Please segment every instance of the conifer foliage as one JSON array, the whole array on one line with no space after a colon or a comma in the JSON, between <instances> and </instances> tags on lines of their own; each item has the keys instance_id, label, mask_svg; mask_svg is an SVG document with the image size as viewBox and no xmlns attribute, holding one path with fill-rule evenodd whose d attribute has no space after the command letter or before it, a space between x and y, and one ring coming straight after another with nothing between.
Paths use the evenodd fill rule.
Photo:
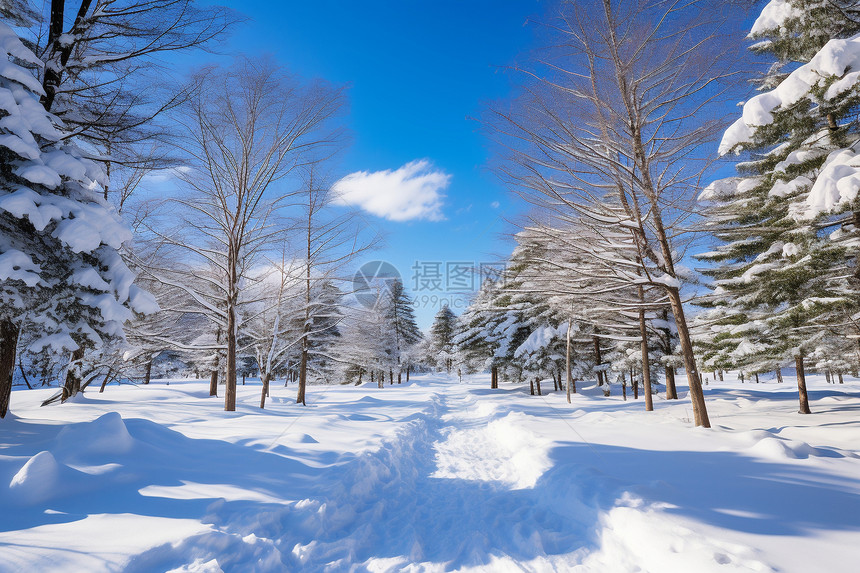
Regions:
<instances>
[{"instance_id":1,"label":"conifer foliage","mask_svg":"<svg viewBox=\"0 0 860 573\"><path fill-rule=\"evenodd\" d=\"M122 325L136 311L151 312L157 309L152 298L132 283L134 276L118 252L132 236L113 209L99 197L99 184L104 181L101 168L63 138L63 127L39 102L44 90L30 69L38 69L42 62L25 46L11 28L0 21L0 170L0 309L0 366L0 416L7 412L20 328L29 325L42 334L30 343L33 352L48 348L58 352L72 352L73 358L64 397L75 393L80 385L79 362L84 348L102 344L107 339L122 337Z\"/></svg>"},{"instance_id":2,"label":"conifer foliage","mask_svg":"<svg viewBox=\"0 0 860 573\"><path fill-rule=\"evenodd\" d=\"M435 364L438 369L443 369L450 374L453 365L456 350L455 339L457 324L457 317L445 303L435 316L430 332L427 349L428 353L427 362Z\"/></svg>"},{"instance_id":3,"label":"conifer foliage","mask_svg":"<svg viewBox=\"0 0 860 573\"><path fill-rule=\"evenodd\" d=\"M856 70L860 65L860 10L856 2L821 0L771 0L751 27L752 51L773 60L769 71L758 81L760 93L744 104L743 115L724 134L719 153L745 153L745 161L738 166L739 176L714 182L699 198L706 204L707 224L722 244L698 257L714 265L705 272L714 278L715 291L702 302L711 309L699 321L708 326L703 345L705 357L711 367L738 367L753 373L778 368L792 360L797 369L801 413L809 413L803 374L805 357L817 351L834 323L848 326L857 307L856 280L850 277L852 243L860 227L831 216L838 211L853 210L857 192L854 147L858 140L856 114L860 96Z\"/></svg>"}]
</instances>

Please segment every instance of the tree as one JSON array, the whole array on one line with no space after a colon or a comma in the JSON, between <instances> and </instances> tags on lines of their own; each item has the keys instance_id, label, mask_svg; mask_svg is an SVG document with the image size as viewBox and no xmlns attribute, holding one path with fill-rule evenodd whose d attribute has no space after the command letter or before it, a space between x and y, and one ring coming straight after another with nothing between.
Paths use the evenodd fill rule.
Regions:
<instances>
[{"instance_id":1,"label":"tree","mask_svg":"<svg viewBox=\"0 0 860 573\"><path fill-rule=\"evenodd\" d=\"M261 396L260 407L264 408L271 380L275 373L287 363L301 338L301 328L296 328L296 317L300 315L301 306L295 301L300 298L301 290L300 270L294 262L289 260L285 249L280 261L262 272L260 276L249 277L247 281L249 285L244 290L245 298L251 300L244 304L244 316L238 344L243 351L252 353L260 374L261 384Z\"/></svg>"},{"instance_id":2,"label":"tree","mask_svg":"<svg viewBox=\"0 0 860 573\"><path fill-rule=\"evenodd\" d=\"M160 235L176 247L184 249L190 261L186 279L178 281L159 274L162 281L186 290L200 307L202 313L223 329L226 364L225 410L235 410L236 388L236 354L239 323L240 292L243 280L260 256L281 231L276 224L277 215L293 194L277 188L298 165L314 160L314 154L336 144L338 131L328 125L343 103L343 91L318 83L303 86L269 63L242 59L228 70L212 69L205 71L199 79L201 88L179 119L189 168L179 174L186 192L172 200L184 213L181 236ZM208 292L203 292L198 284L204 285Z\"/></svg>"},{"instance_id":3,"label":"tree","mask_svg":"<svg viewBox=\"0 0 860 573\"><path fill-rule=\"evenodd\" d=\"M437 312L430 330L430 336L428 340L428 350L431 353L438 368L444 368L446 372L450 373L453 363L456 348L454 341L457 325L457 317L450 309L447 304L443 304L442 308Z\"/></svg>"},{"instance_id":4,"label":"tree","mask_svg":"<svg viewBox=\"0 0 860 573\"><path fill-rule=\"evenodd\" d=\"M157 307L149 294L133 284L134 276L118 252L131 237L130 231L98 194L98 181L104 180L100 168L66 140L63 126L39 104L42 86L23 64L38 68L42 63L23 45L10 27L0 22L0 34L6 71L0 81L7 119L0 128L0 301L0 368L0 416L5 415L8 406L19 333L26 326L38 329L40 336L32 340L29 348L36 352L48 346L58 352L73 352L63 398L75 393L80 386L80 361L85 347L99 345L106 339L123 337L122 326L136 311L153 312Z\"/></svg>"},{"instance_id":5,"label":"tree","mask_svg":"<svg viewBox=\"0 0 860 573\"><path fill-rule=\"evenodd\" d=\"M400 278L396 278L391 283L387 298L385 302L385 319L394 335L396 363L399 377L402 366L404 356L408 354L409 349L420 342L423 336L416 322L412 300L406 291Z\"/></svg>"},{"instance_id":6,"label":"tree","mask_svg":"<svg viewBox=\"0 0 860 573\"><path fill-rule=\"evenodd\" d=\"M490 278L486 278L470 304L458 318L457 333L455 337L455 343L467 372L471 373L489 369L491 373L491 388L497 388L497 366L493 364L493 357L497 346L490 336L494 326L500 319L502 312L493 304L497 293L497 286L495 281Z\"/></svg>"},{"instance_id":7,"label":"tree","mask_svg":"<svg viewBox=\"0 0 860 573\"><path fill-rule=\"evenodd\" d=\"M552 44L525 72L522 93L513 106L492 108L486 123L501 149L500 175L528 201L549 212L562 215L586 215L600 221L602 212L594 207L613 194L621 211L601 226L619 233L625 228L633 233L642 285L662 290L673 313L684 360L696 426L710 426L685 314L682 292L683 222L690 216L692 200L710 163L696 160L704 146L713 141L720 124L705 107L721 94L721 84L733 73L723 57L731 54L730 46L720 44L720 22L710 2L649 1L635 3L603 1L561 3L557 17L547 26Z\"/></svg>"},{"instance_id":8,"label":"tree","mask_svg":"<svg viewBox=\"0 0 860 573\"><path fill-rule=\"evenodd\" d=\"M713 183L701 197L708 207L709 227L722 244L699 257L715 265L706 272L714 278L715 291L702 302L713 309L703 317L714 340L708 349L713 364L732 365L755 372L781 367L784 360L793 355L798 375L800 413L809 413L803 362L827 333L826 325L839 324L846 329L856 328L848 318L858 307L856 275L852 280L844 239L857 236L860 218L852 217L844 230L838 228L846 221L827 216L834 212L860 209L853 203L857 193L844 185L854 172L850 164L858 134L855 120L860 88L850 70L860 65L860 43L854 35L860 30L860 9L854 1L787 0L767 4L749 34L755 42L751 50L774 59L768 73L757 81L761 93L745 103L743 115L724 134L719 153L745 152L749 159L738 166L740 175Z\"/></svg>"},{"instance_id":9,"label":"tree","mask_svg":"<svg viewBox=\"0 0 860 573\"><path fill-rule=\"evenodd\" d=\"M336 359L328 351L333 339L340 336L337 326L342 318L342 293L336 284L344 280L344 270L363 253L375 247L379 236L367 237L354 212L350 211L333 212L332 208L337 193L318 172L321 162L318 156L302 173L303 183L295 198L299 212L295 219L294 229L298 236L297 244L302 246L297 256L301 260L304 304L301 322L302 333L299 362L299 376L296 402L304 405L309 367L315 366L311 360L316 359L317 373L332 374Z\"/></svg>"},{"instance_id":10,"label":"tree","mask_svg":"<svg viewBox=\"0 0 860 573\"><path fill-rule=\"evenodd\" d=\"M395 347L395 338L384 313L383 294L381 291L379 304L348 307L344 309L345 316L341 326L342 335L338 341L337 352L342 358L344 375L348 381L355 380L356 385L368 381L376 382L379 388L384 388L384 371L396 366L394 351Z\"/></svg>"},{"instance_id":11,"label":"tree","mask_svg":"<svg viewBox=\"0 0 860 573\"><path fill-rule=\"evenodd\" d=\"M42 102L45 108L62 118L75 134L102 148L108 145L118 146L150 139L162 130L149 128L154 117L184 99L175 95L161 93L157 84L145 80L158 68L157 59L168 53L206 48L239 19L225 8L217 6L200 6L193 0L81 0L74 6L66 6L65 0L51 0L48 13L39 15L31 11L36 25L32 32L31 46L45 64L42 76Z\"/></svg>"}]
</instances>

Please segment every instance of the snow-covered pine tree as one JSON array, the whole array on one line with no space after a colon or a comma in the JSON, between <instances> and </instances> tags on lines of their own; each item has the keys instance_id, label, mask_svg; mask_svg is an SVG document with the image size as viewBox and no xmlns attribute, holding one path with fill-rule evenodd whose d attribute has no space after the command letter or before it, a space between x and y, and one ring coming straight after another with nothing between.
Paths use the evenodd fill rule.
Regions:
<instances>
[{"instance_id":1,"label":"snow-covered pine tree","mask_svg":"<svg viewBox=\"0 0 860 573\"><path fill-rule=\"evenodd\" d=\"M428 349L433 355L427 358L433 358L438 369L444 369L450 374L456 352L456 346L454 342L457 326L457 317L451 310L447 304L443 304L442 308L437 312L430 330L430 336L428 342Z\"/></svg>"},{"instance_id":2,"label":"snow-covered pine tree","mask_svg":"<svg viewBox=\"0 0 860 573\"><path fill-rule=\"evenodd\" d=\"M492 363L498 343L491 335L494 327L502 318L502 312L493 304L497 293L496 282L490 278L486 278L472 301L459 317L455 342L464 367L467 373L472 373L487 370L491 370L491 388L498 388L497 366Z\"/></svg>"},{"instance_id":3,"label":"snow-covered pine tree","mask_svg":"<svg viewBox=\"0 0 860 573\"><path fill-rule=\"evenodd\" d=\"M726 131L720 146L720 154L747 152L750 158L738 166L741 175L713 183L702 195L710 228L724 244L698 257L716 265L705 272L714 278L715 292L703 302L713 310L701 319L708 322L714 340L709 351L712 364L754 369L776 367L793 355L798 373L800 412L809 413L804 376L804 358L824 332L815 326L816 318L852 307L855 296L847 280L845 246L824 237L820 226L802 219L824 201L816 190L835 154L844 153L857 141L855 119L859 93L854 70L860 66L860 18L856 2L813 0L773 0L767 4L751 30L755 52L773 57L774 63L760 82L761 93L744 104L743 116ZM846 204L856 196L856 187Z\"/></svg>"},{"instance_id":4,"label":"snow-covered pine tree","mask_svg":"<svg viewBox=\"0 0 860 573\"><path fill-rule=\"evenodd\" d=\"M384 375L396 367L396 339L387 316L387 308L388 290L380 288L377 292L377 300L375 304L363 306L344 307L345 316L339 327L343 333L337 342L337 352L346 381L354 381L358 384L368 381L376 382L379 388L383 387Z\"/></svg>"},{"instance_id":5,"label":"snow-covered pine tree","mask_svg":"<svg viewBox=\"0 0 860 573\"><path fill-rule=\"evenodd\" d=\"M307 354L308 358L307 369L311 379L326 382L330 380L335 370L334 358L331 352L341 335L339 324L343 317L342 303L343 293L331 280L323 279L315 282L312 288L311 309L309 314L310 318L310 327L305 337L307 341Z\"/></svg>"},{"instance_id":6,"label":"snow-covered pine tree","mask_svg":"<svg viewBox=\"0 0 860 573\"><path fill-rule=\"evenodd\" d=\"M383 302L385 306L384 313L388 328L393 331L395 346L395 356L398 373L398 382L400 382L401 372L404 366L408 369L411 365L403 363L410 354L409 349L416 345L423 337L415 318L413 303L400 278L392 280L387 293L387 300Z\"/></svg>"},{"instance_id":7,"label":"snow-covered pine tree","mask_svg":"<svg viewBox=\"0 0 860 573\"><path fill-rule=\"evenodd\" d=\"M135 278L118 252L132 235L117 215L99 196L99 182L104 178L100 168L64 139L58 120L44 110L39 100L44 91L32 71L41 67L41 61L25 47L11 27L0 21L0 201L0 373L0 417L7 411L20 329L30 327L42 334L29 344L34 351L49 347L56 351L73 353L64 397L75 393L81 384L80 361L84 348L99 345L107 338L123 337L122 324L133 316L133 311L152 312L158 307L150 295L132 283Z\"/></svg>"}]
</instances>

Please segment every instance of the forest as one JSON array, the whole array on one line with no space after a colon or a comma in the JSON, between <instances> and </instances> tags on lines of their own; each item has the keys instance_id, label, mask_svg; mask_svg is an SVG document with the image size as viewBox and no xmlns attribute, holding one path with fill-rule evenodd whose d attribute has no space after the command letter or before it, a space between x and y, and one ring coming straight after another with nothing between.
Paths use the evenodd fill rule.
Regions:
<instances>
[{"instance_id":1,"label":"forest","mask_svg":"<svg viewBox=\"0 0 860 573\"><path fill-rule=\"evenodd\" d=\"M459 188L427 159L376 172L344 168L350 147L366 140L349 114L362 85L310 76L270 52L226 49L232 36L260 26L237 6L215 6L195 0L0 0L0 259L0 508L11 517L0 529L0 545L16 548L15 558L0 557L0 571L24 570L42 543L71 552L74 543L44 539L104 534L119 523L105 519L88 529L73 526L119 512L140 518L127 526L145 528L138 545L104 554L86 543L65 569L62 556L45 556L38 570L348 570L805 571L784 539L810 544L814 529L834 545L827 571L842 570L859 528L848 516L860 507L856 471L860 375L860 2L852 0L581 0L510 6L533 40L492 62L510 88L456 114L480 138L487 171L511 203L491 275L473 267L462 309L443 296L428 310L417 277L386 261L407 248L388 241L385 229L396 227L440 248L459 220L450 206L458 196L489 218L499 206L478 207L479 191ZM736 508L715 491L741 489L749 474L774 481L779 502L765 507L759 484L751 484ZM220 501L202 508L145 510L138 497ZM421 179L417 192L394 186L389 197L384 181L396 177ZM508 523L496 534L484 531L518 514L536 537ZM650 495L659 480L691 495ZM114 506L97 498L99 482L118 500ZM471 517L439 536L465 506ZM399 530L386 542L364 527ZM712 475L691 468L698 463L725 468ZM791 483L809 483L817 494L796 492ZM615 477L601 478L583 468L589 463ZM823 500L821 514L808 503L814 494ZM661 547L674 534L683 548Z\"/></svg>"}]
</instances>

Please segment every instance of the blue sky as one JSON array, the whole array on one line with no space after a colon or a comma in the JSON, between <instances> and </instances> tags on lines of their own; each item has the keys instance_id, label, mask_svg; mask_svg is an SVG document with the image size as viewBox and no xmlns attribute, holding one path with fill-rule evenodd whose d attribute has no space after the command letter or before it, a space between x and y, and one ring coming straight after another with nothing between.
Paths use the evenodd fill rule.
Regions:
<instances>
[{"instance_id":1,"label":"blue sky","mask_svg":"<svg viewBox=\"0 0 860 573\"><path fill-rule=\"evenodd\" d=\"M544 6L536 0L502 1L406 0L366 0L359 2L320 0L312 2L247 1L225 3L251 19L233 33L225 49L250 55L270 54L290 70L306 78L318 77L337 84L348 84L350 108L347 118L352 143L336 165L336 173L394 171L422 159L424 172L449 176L436 220L393 221L366 212L365 222L387 233L386 247L366 258L389 260L401 270L406 288L413 289L414 261L448 263L493 261L511 250L500 236L510 228L502 221L521 208L486 169L485 143L477 122L469 119L480 114L481 102L505 97L510 92L511 78L503 69L529 50L534 26L524 25L529 18L539 15ZM428 327L445 292L427 290L412 292L420 301L417 313L421 327Z\"/></svg>"}]
</instances>

